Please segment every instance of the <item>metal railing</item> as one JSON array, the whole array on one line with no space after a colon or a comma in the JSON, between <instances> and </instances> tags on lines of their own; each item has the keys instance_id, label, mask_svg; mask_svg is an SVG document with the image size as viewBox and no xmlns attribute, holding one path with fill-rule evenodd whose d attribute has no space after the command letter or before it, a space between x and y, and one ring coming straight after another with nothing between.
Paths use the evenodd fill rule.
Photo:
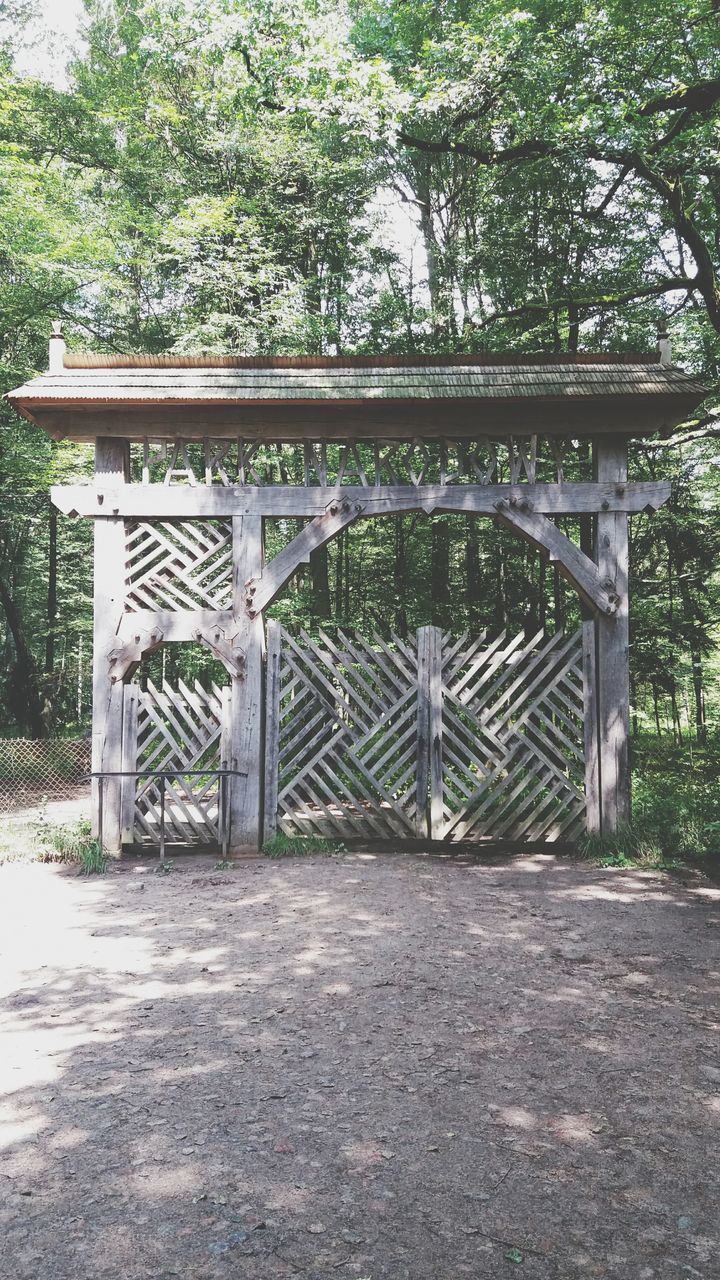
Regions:
<instances>
[{"instance_id":1,"label":"metal railing","mask_svg":"<svg viewBox=\"0 0 720 1280\"><path fill-rule=\"evenodd\" d=\"M229 831L227 817L227 777L248 777L247 772L231 769L206 769L170 770L92 771L86 775L86 780L98 782L98 841L103 847L104 789L105 778L155 778L160 780L160 837L159 846L161 863L165 861L166 832L165 827L166 799L166 783L168 779L192 777L213 777L218 779L218 830L223 858L227 858L229 839Z\"/></svg>"}]
</instances>

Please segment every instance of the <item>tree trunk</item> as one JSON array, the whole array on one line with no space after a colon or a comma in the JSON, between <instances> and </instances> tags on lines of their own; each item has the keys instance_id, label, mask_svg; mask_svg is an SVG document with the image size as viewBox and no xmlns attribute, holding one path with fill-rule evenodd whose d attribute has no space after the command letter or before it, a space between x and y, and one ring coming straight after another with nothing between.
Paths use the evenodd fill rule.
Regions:
<instances>
[{"instance_id":1,"label":"tree trunk","mask_svg":"<svg viewBox=\"0 0 720 1280\"><path fill-rule=\"evenodd\" d=\"M328 619L331 615L331 602L328 563L328 548L326 544L311 552L309 559L312 589L311 610L314 617Z\"/></svg>"},{"instance_id":2,"label":"tree trunk","mask_svg":"<svg viewBox=\"0 0 720 1280\"><path fill-rule=\"evenodd\" d=\"M55 631L57 616L57 509L51 505L49 513L49 544L48 567L47 612L47 630L45 656L45 674L53 674L55 662Z\"/></svg>"},{"instance_id":3,"label":"tree trunk","mask_svg":"<svg viewBox=\"0 0 720 1280\"><path fill-rule=\"evenodd\" d=\"M395 518L395 546L394 569L395 603L395 629L399 635L403 636L407 634L406 591L407 573L406 549L404 523L401 515Z\"/></svg>"},{"instance_id":4,"label":"tree trunk","mask_svg":"<svg viewBox=\"0 0 720 1280\"><path fill-rule=\"evenodd\" d=\"M14 687L14 702L20 713L17 718L32 738L43 738L48 736L47 718L44 714L44 702L40 687L38 667L26 637L21 617L7 583L0 574L0 601L15 648Z\"/></svg>"},{"instance_id":5,"label":"tree trunk","mask_svg":"<svg viewBox=\"0 0 720 1280\"><path fill-rule=\"evenodd\" d=\"M465 566L466 570L466 604L468 625L472 628L477 626L479 599L479 553L477 521L473 518L467 518L466 524Z\"/></svg>"},{"instance_id":6,"label":"tree trunk","mask_svg":"<svg viewBox=\"0 0 720 1280\"><path fill-rule=\"evenodd\" d=\"M705 713L704 682L702 656L698 649L694 647L691 650L695 711L696 735L699 744L704 745L707 739L707 729Z\"/></svg>"},{"instance_id":7,"label":"tree trunk","mask_svg":"<svg viewBox=\"0 0 720 1280\"><path fill-rule=\"evenodd\" d=\"M449 555L449 528L445 519L441 517L433 520L431 536L431 620L433 625L446 627L450 624L451 614Z\"/></svg>"}]
</instances>

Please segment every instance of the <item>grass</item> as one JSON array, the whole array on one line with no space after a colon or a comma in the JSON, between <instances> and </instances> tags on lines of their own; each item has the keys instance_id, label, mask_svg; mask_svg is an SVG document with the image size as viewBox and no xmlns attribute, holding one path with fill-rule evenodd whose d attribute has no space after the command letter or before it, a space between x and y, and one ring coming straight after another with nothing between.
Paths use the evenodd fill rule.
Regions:
<instances>
[{"instance_id":1,"label":"grass","mask_svg":"<svg viewBox=\"0 0 720 1280\"><path fill-rule=\"evenodd\" d=\"M311 836L289 836L282 834L278 834L264 844L263 851L266 857L274 859L302 856L318 853L330 855L345 852L345 847L341 842L329 840Z\"/></svg>"},{"instance_id":2,"label":"grass","mask_svg":"<svg viewBox=\"0 0 720 1280\"><path fill-rule=\"evenodd\" d=\"M36 837L38 842L37 859L46 862L78 863L83 875L104 874L107 867L107 859L98 841L92 837L90 822L83 818L71 824L51 824L42 814L36 826Z\"/></svg>"}]
</instances>

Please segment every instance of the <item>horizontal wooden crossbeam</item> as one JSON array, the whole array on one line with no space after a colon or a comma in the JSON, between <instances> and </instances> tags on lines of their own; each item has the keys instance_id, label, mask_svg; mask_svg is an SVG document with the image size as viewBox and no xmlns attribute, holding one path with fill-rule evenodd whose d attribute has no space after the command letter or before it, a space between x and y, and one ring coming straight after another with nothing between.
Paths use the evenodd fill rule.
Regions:
<instances>
[{"instance_id":1,"label":"horizontal wooden crossbeam","mask_svg":"<svg viewBox=\"0 0 720 1280\"><path fill-rule=\"evenodd\" d=\"M52 487L52 501L66 515L158 519L191 519L201 517L225 517L251 514L272 517L322 517L333 503L362 504L364 516L382 516L414 511L458 513L495 516L498 501L527 501L538 514L636 513L656 510L669 500L671 489L669 481L613 483L573 482L549 484L348 486L339 487L288 485L254 487L246 486L128 485L111 488L84 485Z\"/></svg>"}]
</instances>

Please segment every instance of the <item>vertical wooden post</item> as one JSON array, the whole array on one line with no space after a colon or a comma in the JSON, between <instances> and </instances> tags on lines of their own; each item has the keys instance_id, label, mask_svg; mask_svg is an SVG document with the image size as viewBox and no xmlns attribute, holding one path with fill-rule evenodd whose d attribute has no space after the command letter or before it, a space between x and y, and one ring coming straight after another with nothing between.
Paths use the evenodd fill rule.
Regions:
<instances>
[{"instance_id":1,"label":"vertical wooden post","mask_svg":"<svg viewBox=\"0 0 720 1280\"><path fill-rule=\"evenodd\" d=\"M416 795L416 836L420 839L427 839L429 835L429 791L430 727L430 682L428 640L429 627L424 627L417 630L417 748Z\"/></svg>"},{"instance_id":2,"label":"vertical wooden post","mask_svg":"<svg viewBox=\"0 0 720 1280\"><path fill-rule=\"evenodd\" d=\"M615 615L599 615L595 622L597 695L597 719L600 789L600 819L602 833L614 833L630 816L629 736L629 609L628 514L600 513L596 518L596 558L602 581L612 587L620 598ZM627 440L623 437L603 436L593 442L594 477L598 482L615 483L621 490L627 480Z\"/></svg>"},{"instance_id":3,"label":"vertical wooden post","mask_svg":"<svg viewBox=\"0 0 720 1280\"><path fill-rule=\"evenodd\" d=\"M596 646L595 625L593 620L587 620L582 623L584 719L585 790L586 804L586 830L592 834L599 834L601 828L599 777L599 761L597 724L598 716L596 671Z\"/></svg>"},{"instance_id":4,"label":"vertical wooden post","mask_svg":"<svg viewBox=\"0 0 720 1280\"><path fill-rule=\"evenodd\" d=\"M277 829L278 780L279 758L281 632L280 623L270 620L267 624L265 747L264 806L264 840L268 841L276 835Z\"/></svg>"},{"instance_id":5,"label":"vertical wooden post","mask_svg":"<svg viewBox=\"0 0 720 1280\"><path fill-rule=\"evenodd\" d=\"M122 518L102 515L94 520L94 635L93 668L92 770L118 772L122 769L123 712L123 685L121 681L112 682L108 655L115 646L122 616L125 590L125 524ZM127 482L129 475L129 444L127 440L97 438L95 452L95 478L98 485L117 487ZM121 851L121 780L109 778L104 781L102 831L104 849L112 856L119 856ZM99 834L99 787L94 783L92 791L92 824L95 837Z\"/></svg>"},{"instance_id":6,"label":"vertical wooden post","mask_svg":"<svg viewBox=\"0 0 720 1280\"><path fill-rule=\"evenodd\" d=\"M242 673L232 678L229 743L230 767L246 775L230 778L228 810L230 827L229 848L231 853L258 852L261 840L262 735L262 678L264 635L262 614L251 618L247 603L247 582L260 576L263 565L261 516L233 516L233 611L237 627L236 645L245 658Z\"/></svg>"},{"instance_id":7,"label":"vertical wooden post","mask_svg":"<svg viewBox=\"0 0 720 1280\"><path fill-rule=\"evenodd\" d=\"M133 772L137 765L138 695L138 686L134 684L127 684L122 687L124 692L123 711L121 765L122 771ZM121 779L121 844L129 844L134 841L135 804L138 779L131 777Z\"/></svg>"},{"instance_id":8,"label":"vertical wooden post","mask_svg":"<svg viewBox=\"0 0 720 1280\"><path fill-rule=\"evenodd\" d=\"M418 629L418 750L416 831L419 838L442 839L444 834L442 758L442 632L440 628L430 626Z\"/></svg>"}]
</instances>

